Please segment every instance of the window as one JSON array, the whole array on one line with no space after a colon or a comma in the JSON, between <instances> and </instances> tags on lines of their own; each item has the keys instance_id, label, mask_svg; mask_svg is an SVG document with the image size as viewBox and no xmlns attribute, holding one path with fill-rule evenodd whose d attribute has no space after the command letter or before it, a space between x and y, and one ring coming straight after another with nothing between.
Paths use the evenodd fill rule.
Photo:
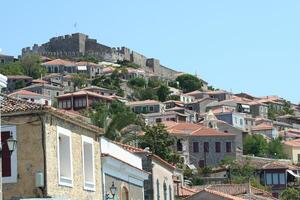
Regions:
<instances>
[{"instance_id":1,"label":"window","mask_svg":"<svg viewBox=\"0 0 300 200\"><path fill-rule=\"evenodd\" d=\"M121 200L129 200L129 194L128 189L124 186L123 188L122 186L122 191Z\"/></svg>"},{"instance_id":2,"label":"window","mask_svg":"<svg viewBox=\"0 0 300 200\"><path fill-rule=\"evenodd\" d=\"M199 151L199 143L197 142L193 142L193 151L194 153L198 153Z\"/></svg>"},{"instance_id":3,"label":"window","mask_svg":"<svg viewBox=\"0 0 300 200\"><path fill-rule=\"evenodd\" d=\"M221 151L221 143L220 142L216 142L215 145L215 149L216 153L222 152Z\"/></svg>"},{"instance_id":4,"label":"window","mask_svg":"<svg viewBox=\"0 0 300 200\"><path fill-rule=\"evenodd\" d=\"M91 138L84 136L82 136L82 146L83 164L84 182L84 189L94 191L95 189L95 182L94 163L94 140Z\"/></svg>"},{"instance_id":5,"label":"window","mask_svg":"<svg viewBox=\"0 0 300 200\"><path fill-rule=\"evenodd\" d=\"M72 153L71 148L72 150L71 132L70 131L66 129L61 127L57 127L57 141L58 161L58 166L59 184L62 185L72 187L73 185L73 178L72 159Z\"/></svg>"},{"instance_id":6,"label":"window","mask_svg":"<svg viewBox=\"0 0 300 200\"><path fill-rule=\"evenodd\" d=\"M278 185L279 183L279 174L278 173L274 173L272 174L273 178L273 185Z\"/></svg>"},{"instance_id":7,"label":"window","mask_svg":"<svg viewBox=\"0 0 300 200\"><path fill-rule=\"evenodd\" d=\"M153 112L154 111L154 107L152 106L149 107L150 112Z\"/></svg>"},{"instance_id":8,"label":"window","mask_svg":"<svg viewBox=\"0 0 300 200\"><path fill-rule=\"evenodd\" d=\"M204 142L204 152L207 153L209 152L209 143L208 142Z\"/></svg>"},{"instance_id":9,"label":"window","mask_svg":"<svg viewBox=\"0 0 300 200\"><path fill-rule=\"evenodd\" d=\"M198 161L198 165L201 169L202 168L205 166L204 160L200 160Z\"/></svg>"},{"instance_id":10,"label":"window","mask_svg":"<svg viewBox=\"0 0 300 200\"><path fill-rule=\"evenodd\" d=\"M156 183L157 189L157 200L161 199L160 198L160 189L159 191L160 187L159 189L160 185L159 187L159 181L158 178Z\"/></svg>"},{"instance_id":11,"label":"window","mask_svg":"<svg viewBox=\"0 0 300 200\"><path fill-rule=\"evenodd\" d=\"M169 200L172 200L172 188L169 184Z\"/></svg>"},{"instance_id":12,"label":"window","mask_svg":"<svg viewBox=\"0 0 300 200\"><path fill-rule=\"evenodd\" d=\"M178 139L177 142L177 151L182 151L183 149L183 147L180 139Z\"/></svg>"},{"instance_id":13,"label":"window","mask_svg":"<svg viewBox=\"0 0 300 200\"><path fill-rule=\"evenodd\" d=\"M229 153L231 152L231 142L226 142L226 152Z\"/></svg>"},{"instance_id":14,"label":"window","mask_svg":"<svg viewBox=\"0 0 300 200\"><path fill-rule=\"evenodd\" d=\"M271 185L272 183L272 173L267 173L266 176L266 183L267 185Z\"/></svg>"},{"instance_id":15,"label":"window","mask_svg":"<svg viewBox=\"0 0 300 200\"><path fill-rule=\"evenodd\" d=\"M17 181L17 152L18 148L17 147L11 155L10 154L7 144L3 144L2 149L2 182L5 183L16 183ZM1 127L1 141L3 142L7 140L11 135L16 139L16 126L5 126L5 125Z\"/></svg>"},{"instance_id":16,"label":"window","mask_svg":"<svg viewBox=\"0 0 300 200\"><path fill-rule=\"evenodd\" d=\"M167 186L165 182L164 182L163 186L164 200L167 200Z\"/></svg>"},{"instance_id":17,"label":"window","mask_svg":"<svg viewBox=\"0 0 300 200\"><path fill-rule=\"evenodd\" d=\"M56 92L56 96L59 96L59 92Z\"/></svg>"},{"instance_id":18,"label":"window","mask_svg":"<svg viewBox=\"0 0 300 200\"><path fill-rule=\"evenodd\" d=\"M298 154L298 164L300 161L300 154Z\"/></svg>"},{"instance_id":19,"label":"window","mask_svg":"<svg viewBox=\"0 0 300 200\"><path fill-rule=\"evenodd\" d=\"M161 118L157 118L156 121L156 123L161 123L162 121L162 119Z\"/></svg>"},{"instance_id":20,"label":"window","mask_svg":"<svg viewBox=\"0 0 300 200\"><path fill-rule=\"evenodd\" d=\"M240 119L240 124L242 127L243 123L243 119Z\"/></svg>"},{"instance_id":21,"label":"window","mask_svg":"<svg viewBox=\"0 0 300 200\"><path fill-rule=\"evenodd\" d=\"M284 173L280 173L279 176L279 183L280 185L284 185L286 183L285 178L285 174Z\"/></svg>"}]
</instances>

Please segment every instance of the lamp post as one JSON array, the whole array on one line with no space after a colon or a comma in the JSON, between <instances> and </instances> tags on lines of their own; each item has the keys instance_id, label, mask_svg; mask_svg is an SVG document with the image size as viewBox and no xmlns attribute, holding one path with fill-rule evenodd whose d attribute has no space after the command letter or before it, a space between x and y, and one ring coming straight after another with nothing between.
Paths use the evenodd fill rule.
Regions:
<instances>
[{"instance_id":1,"label":"lamp post","mask_svg":"<svg viewBox=\"0 0 300 200\"><path fill-rule=\"evenodd\" d=\"M106 200L111 200L109 199L113 200L115 196L117 189L114 185L114 182L112 182L112 186L110 188L110 194L106 193L106 198L105 196Z\"/></svg>"}]
</instances>

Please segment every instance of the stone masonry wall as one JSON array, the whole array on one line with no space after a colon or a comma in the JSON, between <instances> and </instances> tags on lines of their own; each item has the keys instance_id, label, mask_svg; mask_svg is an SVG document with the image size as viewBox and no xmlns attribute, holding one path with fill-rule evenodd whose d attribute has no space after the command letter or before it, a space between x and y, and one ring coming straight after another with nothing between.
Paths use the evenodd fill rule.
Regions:
<instances>
[{"instance_id":1,"label":"stone masonry wall","mask_svg":"<svg viewBox=\"0 0 300 200\"><path fill-rule=\"evenodd\" d=\"M100 151L100 147L99 142L94 141L94 152L95 172L96 190L95 192L84 190L83 171L82 148L82 142L81 135L83 135L96 139L94 133L67 122L65 122L53 116L48 115L46 120L47 140L46 150L47 154L47 171L48 183L47 187L48 195L54 197L62 197L69 198L73 200L95 200L102 199L102 183L101 168ZM60 186L58 179L58 174L57 135L57 126L64 127L72 132L72 140L73 174L73 187Z\"/></svg>"}]
</instances>

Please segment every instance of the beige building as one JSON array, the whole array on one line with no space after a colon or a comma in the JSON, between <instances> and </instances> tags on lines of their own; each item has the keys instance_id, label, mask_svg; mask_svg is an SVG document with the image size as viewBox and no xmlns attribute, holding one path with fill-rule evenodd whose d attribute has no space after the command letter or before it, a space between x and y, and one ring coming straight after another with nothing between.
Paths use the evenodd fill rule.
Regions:
<instances>
[{"instance_id":1,"label":"beige building","mask_svg":"<svg viewBox=\"0 0 300 200\"><path fill-rule=\"evenodd\" d=\"M300 139L294 139L296 140L285 141L284 144L284 150L288 157L288 158L292 160L292 162L296 164L296 163L300 163Z\"/></svg>"},{"instance_id":2,"label":"beige building","mask_svg":"<svg viewBox=\"0 0 300 200\"><path fill-rule=\"evenodd\" d=\"M85 119L69 113L29 102L24 101L5 96L2 96L1 109L1 138L4 142L11 134L17 141L17 147L11 156L4 145L3 150L3 200L25 198L50 197L54 198L86 200L102 199L102 185L100 153L100 146L98 139L103 130L83 122Z\"/></svg>"}]
</instances>

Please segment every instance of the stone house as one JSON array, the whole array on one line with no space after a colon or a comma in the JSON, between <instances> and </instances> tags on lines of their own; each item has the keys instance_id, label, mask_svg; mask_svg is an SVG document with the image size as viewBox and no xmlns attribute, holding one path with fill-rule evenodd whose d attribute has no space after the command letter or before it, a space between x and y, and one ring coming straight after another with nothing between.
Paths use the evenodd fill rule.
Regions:
<instances>
[{"instance_id":1,"label":"stone house","mask_svg":"<svg viewBox=\"0 0 300 200\"><path fill-rule=\"evenodd\" d=\"M9 93L26 86L29 86L31 83L33 78L28 76L20 75L10 75L12 76L7 76L7 87L3 90L7 93Z\"/></svg>"},{"instance_id":2,"label":"stone house","mask_svg":"<svg viewBox=\"0 0 300 200\"><path fill-rule=\"evenodd\" d=\"M162 199L167 200L174 200L174 194L175 196L173 177L176 168L158 156L146 150L145 150L127 145L123 144L118 144L125 149L136 154L137 155L142 158L142 162L143 170L147 171L150 174L148 180L145 180L144 185L145 190L144 191L144 200L158 200Z\"/></svg>"},{"instance_id":3,"label":"stone house","mask_svg":"<svg viewBox=\"0 0 300 200\"><path fill-rule=\"evenodd\" d=\"M201 98L203 99L198 99L192 102L188 103L186 103L184 104L184 108L189 109L187 110L191 110L199 114L202 114L206 112L207 111L207 107L217 104L217 100L212 98Z\"/></svg>"},{"instance_id":4,"label":"stone house","mask_svg":"<svg viewBox=\"0 0 300 200\"><path fill-rule=\"evenodd\" d=\"M116 197L117 199L128 200L144 200L144 181L148 179L149 173L143 170L142 165L142 159L138 156L128 151L120 146L116 143L114 143L103 137L101 139L101 159L102 163L103 193L103 199L105 199L105 195L110 196L110 188L113 184L117 188Z\"/></svg>"},{"instance_id":5,"label":"stone house","mask_svg":"<svg viewBox=\"0 0 300 200\"><path fill-rule=\"evenodd\" d=\"M142 101L136 101L128 102L127 105L134 111L132 112L139 113L160 113L164 111L165 107L166 106L162 103L158 101L154 100L146 100Z\"/></svg>"},{"instance_id":6,"label":"stone house","mask_svg":"<svg viewBox=\"0 0 300 200\"><path fill-rule=\"evenodd\" d=\"M187 122L188 118L188 116L184 114L179 113L174 111L168 111L170 112L154 113L142 114L142 118L144 119L146 125L152 125L158 123L160 123L166 121L184 122Z\"/></svg>"},{"instance_id":7,"label":"stone house","mask_svg":"<svg viewBox=\"0 0 300 200\"><path fill-rule=\"evenodd\" d=\"M272 139L277 138L279 134L278 133L277 129L271 125L270 125L263 123L258 125L257 125L253 127L252 126L251 133L254 134L260 134L262 135L269 140Z\"/></svg>"},{"instance_id":8,"label":"stone house","mask_svg":"<svg viewBox=\"0 0 300 200\"><path fill-rule=\"evenodd\" d=\"M114 100L116 96L106 96L98 94L93 92L82 90L79 91L71 93L69 93L55 97L57 98L58 106L60 109L71 110L78 110L85 109L90 107L96 102L103 102L110 103Z\"/></svg>"},{"instance_id":9,"label":"stone house","mask_svg":"<svg viewBox=\"0 0 300 200\"><path fill-rule=\"evenodd\" d=\"M105 96L112 96L116 95L116 92L112 90L109 89L96 86L92 86L94 85L87 87L86 87L81 90L83 90L92 92Z\"/></svg>"},{"instance_id":10,"label":"stone house","mask_svg":"<svg viewBox=\"0 0 300 200\"><path fill-rule=\"evenodd\" d=\"M50 97L50 98L53 102L57 96L64 94L64 89L61 87L48 84L40 83L42 84L35 84L22 88L24 90L30 91L35 93L42 94L42 95Z\"/></svg>"},{"instance_id":11,"label":"stone house","mask_svg":"<svg viewBox=\"0 0 300 200\"><path fill-rule=\"evenodd\" d=\"M214 113L217 118L218 119L223 121L235 127L239 128L243 130L246 130L246 127L245 118L248 116L244 113L234 112L234 111L223 110L220 112L214 112Z\"/></svg>"},{"instance_id":12,"label":"stone house","mask_svg":"<svg viewBox=\"0 0 300 200\"><path fill-rule=\"evenodd\" d=\"M14 56L7 55L1 54L0 55L0 64L4 64L12 62L16 61L15 60Z\"/></svg>"},{"instance_id":13,"label":"stone house","mask_svg":"<svg viewBox=\"0 0 300 200\"><path fill-rule=\"evenodd\" d=\"M1 136L2 142L11 135L17 140L17 147L10 157L5 145L3 151L3 168L2 172L3 182L3 200L26 198L46 198L50 197L54 198L82 200L83 199L102 199L102 182L100 152L100 146L98 139L103 132L103 130L84 122L86 120L78 116L74 116L56 109L38 104L16 99L2 95L1 110Z\"/></svg>"},{"instance_id":14,"label":"stone house","mask_svg":"<svg viewBox=\"0 0 300 200\"><path fill-rule=\"evenodd\" d=\"M56 60L52 60L41 64L46 68L46 69L48 73L59 73L63 74L68 73L77 73L77 67L75 63L75 62L70 61L66 60L58 59L54 59Z\"/></svg>"},{"instance_id":15,"label":"stone house","mask_svg":"<svg viewBox=\"0 0 300 200\"><path fill-rule=\"evenodd\" d=\"M176 144L174 144L174 149L181 155L184 160L184 164L191 164L198 167L202 168L206 166L210 166L214 167L219 165L220 161L227 157L236 157L236 153L235 134L222 132L216 129L207 127L203 125L187 123L165 122L168 132L173 135L177 138Z\"/></svg>"},{"instance_id":16,"label":"stone house","mask_svg":"<svg viewBox=\"0 0 300 200\"><path fill-rule=\"evenodd\" d=\"M7 96L13 97L19 99L21 99L32 102L45 105L51 105L52 103L51 98L49 96L45 96L41 94L40 94L25 90L18 90L18 91L11 93Z\"/></svg>"},{"instance_id":17,"label":"stone house","mask_svg":"<svg viewBox=\"0 0 300 200\"><path fill-rule=\"evenodd\" d=\"M186 198L186 200L199 200L203 199L208 200L244 200L244 198L242 198L234 196L221 192L205 188L204 189Z\"/></svg>"}]
</instances>

